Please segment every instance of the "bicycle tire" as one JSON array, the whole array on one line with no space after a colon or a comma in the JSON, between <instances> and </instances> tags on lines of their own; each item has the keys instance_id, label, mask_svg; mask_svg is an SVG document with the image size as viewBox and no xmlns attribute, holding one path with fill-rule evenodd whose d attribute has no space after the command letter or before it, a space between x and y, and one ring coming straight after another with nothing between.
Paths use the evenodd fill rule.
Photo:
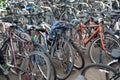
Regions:
<instances>
[{"instance_id":1,"label":"bicycle tire","mask_svg":"<svg viewBox=\"0 0 120 80\"><path fill-rule=\"evenodd\" d=\"M41 53L41 51L44 52L47 57L47 59L48 57L51 64L51 74L54 74L50 76L50 80L56 80L57 76L56 77L56 72L55 68L53 64L53 62L51 58L50 54L47 53L45 49L46 48L40 45L38 45L38 48L40 49L38 49ZM53 77L53 75L54 75L54 76Z\"/></svg>"},{"instance_id":2,"label":"bicycle tire","mask_svg":"<svg viewBox=\"0 0 120 80\"><path fill-rule=\"evenodd\" d=\"M106 32L105 30L104 35L113 37L118 40L119 44L120 42L120 38L117 38L113 32L112 31L112 34L110 30L107 31Z\"/></svg>"},{"instance_id":3,"label":"bicycle tire","mask_svg":"<svg viewBox=\"0 0 120 80\"><path fill-rule=\"evenodd\" d=\"M8 71L12 68L8 65L13 65L13 57L11 53L11 44L10 46L9 42L5 42L2 47L1 49L4 57L5 63L5 64L0 65L7 71Z\"/></svg>"},{"instance_id":4,"label":"bicycle tire","mask_svg":"<svg viewBox=\"0 0 120 80\"><path fill-rule=\"evenodd\" d=\"M64 42L59 44L64 44L64 46L62 46L62 48L58 50L56 50L58 46L56 41L52 47L51 52L51 54L50 52L52 59L54 67L55 66L57 77L58 79L63 80L69 77L73 69L74 63L74 56L73 51L71 45L67 40L63 39L62 38L63 41ZM68 51L66 55L66 52L62 53L64 51ZM58 55L61 54L63 55ZM64 47L66 48L63 48Z\"/></svg>"},{"instance_id":5,"label":"bicycle tire","mask_svg":"<svg viewBox=\"0 0 120 80\"><path fill-rule=\"evenodd\" d=\"M104 52L101 45L100 38L98 37L94 39L91 43L88 51L90 52L88 52L90 60L92 63L101 63L106 64L112 60L112 58L106 53L104 53ZM120 47L120 44L119 43L116 39L116 38L108 36L104 36L104 41L105 47L108 52L111 52L111 50L116 48Z\"/></svg>"},{"instance_id":6,"label":"bicycle tire","mask_svg":"<svg viewBox=\"0 0 120 80\"><path fill-rule=\"evenodd\" d=\"M28 66L28 70L30 67L30 71L27 73L23 75L22 76L21 74L22 71L19 72L19 80L23 80L23 79L27 78L31 80L38 80L42 79L51 80L56 80L54 79L50 79L51 77L51 69L53 69L51 65L52 65L50 62L49 58L47 57L49 56L45 56L47 55L42 52L38 51L34 51L30 53L29 56L30 61L29 65L33 66L32 67ZM46 65L46 68L48 69L45 69L45 67L43 63L41 64L40 60L43 59L43 57ZM26 62L24 59L23 64L21 64L21 68L24 69L25 64L26 66ZM39 61L37 62L36 62L35 57L37 59L41 59L36 61ZM47 70L46 71L45 73L43 70ZM34 75L31 74L34 73ZM43 67L44 69L42 69ZM22 77L21 79L21 75ZM35 71L37 72L34 72Z\"/></svg>"},{"instance_id":7,"label":"bicycle tire","mask_svg":"<svg viewBox=\"0 0 120 80\"><path fill-rule=\"evenodd\" d=\"M120 80L120 75L119 74L120 72L119 71L120 65L118 61L119 60L114 60L110 62L109 61L108 66L114 67L112 68L116 69L117 73L113 78L113 80ZM109 74L106 74L106 79L108 80L109 78Z\"/></svg>"},{"instance_id":8,"label":"bicycle tire","mask_svg":"<svg viewBox=\"0 0 120 80\"><path fill-rule=\"evenodd\" d=\"M88 65L82 70L81 75L86 76L84 77L88 80L106 80L106 74L107 73L108 73L112 76L111 77L115 75L116 74L116 70L109 66L102 64L92 64ZM107 80L111 80L109 79L107 79ZM88 75L87 73L88 71Z\"/></svg>"},{"instance_id":9,"label":"bicycle tire","mask_svg":"<svg viewBox=\"0 0 120 80\"><path fill-rule=\"evenodd\" d=\"M81 51L71 39L70 38L70 42L74 49L75 49L74 53L75 59L74 63L74 67L79 70L83 68L85 66L85 62L84 57ZM75 54L75 52L76 52L76 53Z\"/></svg>"},{"instance_id":10,"label":"bicycle tire","mask_svg":"<svg viewBox=\"0 0 120 80\"><path fill-rule=\"evenodd\" d=\"M5 51L10 51L7 53L6 57L5 57L7 61L10 61L10 60L7 60L8 59L10 58L11 59L11 62L7 62L6 65L8 66L8 69L15 75L18 75L18 69L17 68L16 69L14 64L14 57L12 52L12 47L11 44L9 42L5 43L8 44L8 46L6 46L6 50ZM15 51L14 52L16 53L15 56L16 57L16 61L15 61L17 66L20 66L21 63L21 60L22 59L19 54L24 54L21 52L19 50L21 49L18 49L18 46L17 45L19 45L19 47L24 48L23 47L19 45L19 42L18 43L16 41L13 41L13 44L12 44L14 46L14 49ZM10 50L7 50L7 47L9 47ZM18 51L17 50L18 50Z\"/></svg>"}]
</instances>

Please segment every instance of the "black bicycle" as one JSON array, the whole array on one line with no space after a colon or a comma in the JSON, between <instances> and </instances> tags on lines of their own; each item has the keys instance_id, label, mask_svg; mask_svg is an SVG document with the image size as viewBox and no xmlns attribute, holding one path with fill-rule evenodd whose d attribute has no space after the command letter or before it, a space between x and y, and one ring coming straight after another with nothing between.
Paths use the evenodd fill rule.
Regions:
<instances>
[{"instance_id":1,"label":"black bicycle","mask_svg":"<svg viewBox=\"0 0 120 80\"><path fill-rule=\"evenodd\" d=\"M114 60L109 63L107 64L109 65L99 64L91 64L87 66L82 70L81 74L86 77L87 80L120 80L120 49L114 49L114 51L113 49L111 53L108 54L114 59Z\"/></svg>"}]
</instances>

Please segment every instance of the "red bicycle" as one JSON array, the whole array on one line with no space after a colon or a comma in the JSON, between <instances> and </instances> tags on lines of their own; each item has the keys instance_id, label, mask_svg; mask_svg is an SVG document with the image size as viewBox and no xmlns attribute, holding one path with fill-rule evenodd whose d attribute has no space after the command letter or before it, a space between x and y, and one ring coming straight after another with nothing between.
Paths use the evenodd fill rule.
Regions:
<instances>
[{"instance_id":1,"label":"red bicycle","mask_svg":"<svg viewBox=\"0 0 120 80\"><path fill-rule=\"evenodd\" d=\"M107 36L103 34L102 25L101 23L95 22L93 21L95 20L91 17L85 24L81 23L77 29L76 28L73 34L73 39L76 44L77 42L77 45L81 46L81 48L87 47L86 46L90 43L91 43L89 47L88 52L91 62L96 63L107 63L110 59L108 55L105 53L110 52L111 52L111 50L116 48L119 47L120 47L120 43L114 38L109 36ZM91 22L95 24L91 24L87 25L87 23L91 23ZM87 39L86 37L87 35Z\"/></svg>"}]
</instances>

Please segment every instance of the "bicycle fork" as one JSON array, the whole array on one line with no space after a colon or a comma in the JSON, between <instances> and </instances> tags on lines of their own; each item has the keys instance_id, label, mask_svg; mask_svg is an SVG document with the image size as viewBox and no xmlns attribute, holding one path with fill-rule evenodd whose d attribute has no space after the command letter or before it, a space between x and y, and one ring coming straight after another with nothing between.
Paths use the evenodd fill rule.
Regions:
<instances>
[{"instance_id":1,"label":"bicycle fork","mask_svg":"<svg viewBox=\"0 0 120 80\"><path fill-rule=\"evenodd\" d=\"M100 27L102 25L99 25L99 32L100 36L100 40L102 47L102 48L106 54L106 49L104 43L104 38L103 40L104 37L102 33L102 27ZM103 56L102 51L99 56L99 63L102 63L102 54Z\"/></svg>"}]
</instances>

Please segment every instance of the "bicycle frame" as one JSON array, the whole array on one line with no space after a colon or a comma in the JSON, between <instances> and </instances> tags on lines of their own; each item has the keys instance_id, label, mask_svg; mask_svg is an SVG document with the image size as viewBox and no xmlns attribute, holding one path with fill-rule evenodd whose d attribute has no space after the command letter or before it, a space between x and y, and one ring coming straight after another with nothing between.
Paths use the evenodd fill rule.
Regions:
<instances>
[{"instance_id":1,"label":"bicycle frame","mask_svg":"<svg viewBox=\"0 0 120 80\"><path fill-rule=\"evenodd\" d=\"M38 38L36 38L35 37L36 36L39 37L39 35L42 35L44 39L45 43L45 47L47 51L48 52L49 52L47 40L47 33L46 32L36 31L35 30L35 35L33 36L34 40L33 38L33 42L36 41L37 41Z\"/></svg>"},{"instance_id":2,"label":"bicycle frame","mask_svg":"<svg viewBox=\"0 0 120 80\"><path fill-rule=\"evenodd\" d=\"M79 28L75 33L78 31L80 31L82 35L82 41L85 47L98 33L100 36L100 40L103 50L106 51L104 44L103 36L101 24L96 24L87 26L83 24L81 24ZM84 35L84 28L97 28L93 34L92 32L92 34L88 39L86 42L85 39L83 35Z\"/></svg>"},{"instance_id":3,"label":"bicycle frame","mask_svg":"<svg viewBox=\"0 0 120 80\"><path fill-rule=\"evenodd\" d=\"M16 66L16 61L15 54L15 50L13 44L13 37L17 37L15 38L20 41L25 43L27 41L25 41L15 34L16 33L10 32L10 43L12 48L12 52L14 61L14 65Z\"/></svg>"},{"instance_id":4,"label":"bicycle frame","mask_svg":"<svg viewBox=\"0 0 120 80\"><path fill-rule=\"evenodd\" d=\"M15 38L16 41L22 42L23 44L25 44L24 46L26 47L28 47L28 45L24 43L28 43L29 42L21 38L21 37L18 36L16 33L14 33L13 31L10 31L9 35L8 36L10 37L5 41L3 45L4 47L4 44L9 40L10 41L10 45L12 50L11 51L12 51L12 55L13 55L13 63L14 63L14 65L11 65L11 64L7 63L8 66L16 68L20 70L23 71L22 69L20 69L20 67L17 66L17 62L16 62L16 53L15 53L15 48L14 49L13 40ZM25 52L25 56L27 56L27 54L26 54L27 52ZM26 48L27 50L26 51L29 50ZM21 56L24 56L24 55L21 55ZM25 71L24 72L25 72Z\"/></svg>"}]
</instances>

